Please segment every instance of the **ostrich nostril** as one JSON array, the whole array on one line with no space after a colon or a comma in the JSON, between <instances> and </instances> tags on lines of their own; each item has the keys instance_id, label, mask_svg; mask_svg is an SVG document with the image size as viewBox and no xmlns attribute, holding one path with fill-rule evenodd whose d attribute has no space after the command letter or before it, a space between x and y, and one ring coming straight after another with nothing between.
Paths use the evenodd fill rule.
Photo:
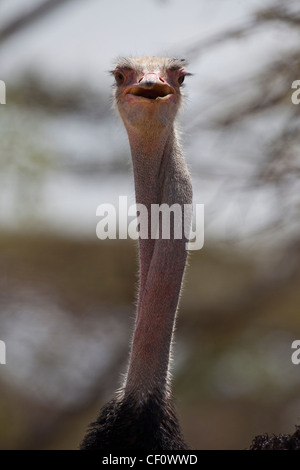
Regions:
<instances>
[{"instance_id":1,"label":"ostrich nostril","mask_svg":"<svg viewBox=\"0 0 300 470\"><path fill-rule=\"evenodd\" d=\"M144 77L142 77L138 80L138 84L141 84L146 87L152 87L154 85L155 81L152 76L148 77L142 76Z\"/></svg>"},{"instance_id":2,"label":"ostrich nostril","mask_svg":"<svg viewBox=\"0 0 300 470\"><path fill-rule=\"evenodd\" d=\"M137 83L147 87L152 87L158 80L162 82L162 83L166 83L164 79L159 76L158 75L157 73L153 72L147 72L139 79Z\"/></svg>"}]
</instances>

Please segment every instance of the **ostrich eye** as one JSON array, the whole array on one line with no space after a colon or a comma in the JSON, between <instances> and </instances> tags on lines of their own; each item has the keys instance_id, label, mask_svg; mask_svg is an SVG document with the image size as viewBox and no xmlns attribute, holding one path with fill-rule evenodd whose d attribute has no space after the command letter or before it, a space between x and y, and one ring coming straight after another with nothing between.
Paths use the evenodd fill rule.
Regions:
<instances>
[{"instance_id":1,"label":"ostrich eye","mask_svg":"<svg viewBox=\"0 0 300 470\"><path fill-rule=\"evenodd\" d=\"M124 82L125 78L123 74L120 72L118 71L114 73L114 76L117 84L120 85Z\"/></svg>"},{"instance_id":2,"label":"ostrich eye","mask_svg":"<svg viewBox=\"0 0 300 470\"><path fill-rule=\"evenodd\" d=\"M180 77L179 75L178 81L179 85L183 85L182 84L184 81L185 77L186 76L182 75Z\"/></svg>"}]
</instances>

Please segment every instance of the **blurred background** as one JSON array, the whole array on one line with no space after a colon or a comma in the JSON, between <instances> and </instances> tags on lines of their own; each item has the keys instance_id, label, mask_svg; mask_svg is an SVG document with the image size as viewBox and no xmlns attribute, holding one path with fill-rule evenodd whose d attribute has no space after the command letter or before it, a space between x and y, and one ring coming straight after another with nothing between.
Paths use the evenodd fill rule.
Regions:
<instances>
[{"instance_id":1,"label":"blurred background","mask_svg":"<svg viewBox=\"0 0 300 470\"><path fill-rule=\"evenodd\" d=\"M257 433L293 433L300 420L300 365L293 365L291 343L300 337L300 107L292 103L292 82L300 79L300 7L298 1L262 1L222 0L145 0L110 1L106 0L0 0L0 77L7 85L6 105L0 105L0 339L6 343L7 363L0 366L0 449L77 449L88 424L118 387L127 362L129 343L134 322L137 275L137 245L131 240L100 241L96 236L96 207L103 203L117 204L120 194L135 202L129 147L122 123L111 108L111 78L108 72L117 56L153 55L187 58L193 76L186 79L186 103L179 117L184 149L192 177L196 203L205 204L205 244L202 250L191 252L178 318L174 356L174 394L186 441L192 449L245 449Z\"/></svg>"}]
</instances>

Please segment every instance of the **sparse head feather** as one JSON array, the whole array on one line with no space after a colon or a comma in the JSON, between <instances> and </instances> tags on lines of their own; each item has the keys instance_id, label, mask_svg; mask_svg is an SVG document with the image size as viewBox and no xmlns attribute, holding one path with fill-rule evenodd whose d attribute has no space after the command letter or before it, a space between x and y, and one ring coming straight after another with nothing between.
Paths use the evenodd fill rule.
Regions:
<instances>
[{"instance_id":1,"label":"sparse head feather","mask_svg":"<svg viewBox=\"0 0 300 470\"><path fill-rule=\"evenodd\" d=\"M184 67L188 64L185 59L171 58L160 57L148 56L135 58L131 57L119 57L115 62L115 68L126 68L135 70L139 72L146 70L154 70L158 69L162 70L174 70L179 69Z\"/></svg>"}]
</instances>

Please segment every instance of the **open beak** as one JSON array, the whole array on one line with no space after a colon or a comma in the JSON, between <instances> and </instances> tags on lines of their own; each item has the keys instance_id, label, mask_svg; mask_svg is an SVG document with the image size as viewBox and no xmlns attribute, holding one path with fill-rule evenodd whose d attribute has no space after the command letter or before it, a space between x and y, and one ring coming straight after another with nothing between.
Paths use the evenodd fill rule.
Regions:
<instances>
[{"instance_id":1,"label":"open beak","mask_svg":"<svg viewBox=\"0 0 300 470\"><path fill-rule=\"evenodd\" d=\"M175 91L166 81L160 78L154 73L146 73L139 81L136 85L131 86L126 89L125 94L146 99L152 101L166 99L171 96L169 95L174 95Z\"/></svg>"}]
</instances>

